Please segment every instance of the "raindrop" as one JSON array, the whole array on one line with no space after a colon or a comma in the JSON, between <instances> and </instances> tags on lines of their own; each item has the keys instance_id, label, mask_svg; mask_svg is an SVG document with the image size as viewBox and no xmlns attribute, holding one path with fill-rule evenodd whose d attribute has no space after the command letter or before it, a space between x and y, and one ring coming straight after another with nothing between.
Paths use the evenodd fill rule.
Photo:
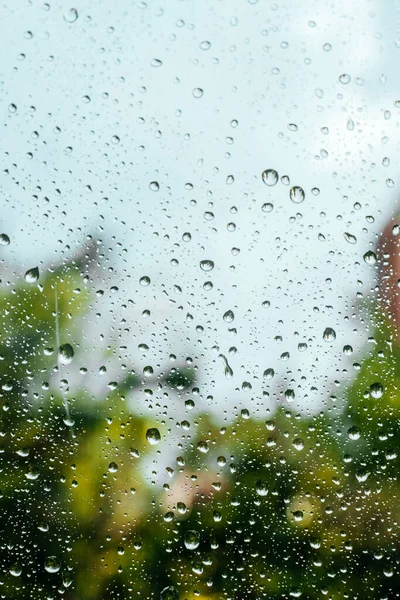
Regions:
<instances>
[{"instance_id":1,"label":"raindrop","mask_svg":"<svg viewBox=\"0 0 400 600\"><path fill-rule=\"evenodd\" d=\"M349 428L347 433L348 433L349 440L350 439L354 441L359 439L361 434L360 429L355 426L353 426Z\"/></svg>"},{"instance_id":2,"label":"raindrop","mask_svg":"<svg viewBox=\"0 0 400 600\"><path fill-rule=\"evenodd\" d=\"M149 285L151 281L149 277L147 276L142 276L139 281L140 285L144 286L145 287Z\"/></svg>"},{"instance_id":3,"label":"raindrop","mask_svg":"<svg viewBox=\"0 0 400 600\"><path fill-rule=\"evenodd\" d=\"M214 268L214 262L211 260L209 260L205 259L207 260L202 260L200 263L200 267L203 271L208 272L213 270Z\"/></svg>"},{"instance_id":4,"label":"raindrop","mask_svg":"<svg viewBox=\"0 0 400 600\"><path fill-rule=\"evenodd\" d=\"M384 386L379 382L374 382L370 387L370 394L374 399L378 399L381 398L384 392Z\"/></svg>"},{"instance_id":5,"label":"raindrop","mask_svg":"<svg viewBox=\"0 0 400 600\"><path fill-rule=\"evenodd\" d=\"M158 182L157 181L154 181L150 182L149 186L152 191L159 191L160 187Z\"/></svg>"},{"instance_id":6,"label":"raindrop","mask_svg":"<svg viewBox=\"0 0 400 600\"><path fill-rule=\"evenodd\" d=\"M349 74L341 74L339 77L339 82L344 85L348 84L351 80L351 78Z\"/></svg>"},{"instance_id":7,"label":"raindrop","mask_svg":"<svg viewBox=\"0 0 400 600\"><path fill-rule=\"evenodd\" d=\"M262 175L262 179L265 184L269 186L274 186L278 182L279 176L277 171L273 169L268 169L263 171Z\"/></svg>"},{"instance_id":8,"label":"raindrop","mask_svg":"<svg viewBox=\"0 0 400 600\"><path fill-rule=\"evenodd\" d=\"M6 246L10 244L10 239L8 235L4 233L0 234L0 245Z\"/></svg>"},{"instance_id":9,"label":"raindrop","mask_svg":"<svg viewBox=\"0 0 400 600\"><path fill-rule=\"evenodd\" d=\"M118 466L115 462L111 462L108 467L108 471L111 473L116 473L118 470Z\"/></svg>"},{"instance_id":10,"label":"raindrop","mask_svg":"<svg viewBox=\"0 0 400 600\"><path fill-rule=\"evenodd\" d=\"M197 87L192 90L192 94L194 98L199 99L203 96L203 89Z\"/></svg>"},{"instance_id":11,"label":"raindrop","mask_svg":"<svg viewBox=\"0 0 400 600\"><path fill-rule=\"evenodd\" d=\"M60 569L61 566L59 560L54 556L50 556L46 558L44 565L45 570L49 573L57 573Z\"/></svg>"},{"instance_id":12,"label":"raindrop","mask_svg":"<svg viewBox=\"0 0 400 600\"><path fill-rule=\"evenodd\" d=\"M25 281L29 283L35 283L38 281L39 277L39 271L38 267L33 267L35 268L32 268L27 271L26 272L24 276Z\"/></svg>"},{"instance_id":13,"label":"raindrop","mask_svg":"<svg viewBox=\"0 0 400 600\"><path fill-rule=\"evenodd\" d=\"M259 480L256 481L256 491L259 496L263 496L264 497L268 494L269 490L269 487L267 482L259 479Z\"/></svg>"},{"instance_id":14,"label":"raindrop","mask_svg":"<svg viewBox=\"0 0 400 600\"><path fill-rule=\"evenodd\" d=\"M65 21L69 23L73 23L77 21L79 14L78 16L78 12L76 8L70 8L65 12L63 17Z\"/></svg>"},{"instance_id":15,"label":"raindrop","mask_svg":"<svg viewBox=\"0 0 400 600\"><path fill-rule=\"evenodd\" d=\"M346 355L351 355L353 353L353 349L351 345L345 345L343 348L343 353Z\"/></svg>"},{"instance_id":16,"label":"raindrop","mask_svg":"<svg viewBox=\"0 0 400 600\"><path fill-rule=\"evenodd\" d=\"M264 212L269 213L273 211L274 205L271 203L264 203L262 206L263 213Z\"/></svg>"},{"instance_id":17,"label":"raindrop","mask_svg":"<svg viewBox=\"0 0 400 600\"><path fill-rule=\"evenodd\" d=\"M19 563L15 563L10 567L9 572L10 574L15 577L19 577L21 575L22 571L22 569Z\"/></svg>"},{"instance_id":18,"label":"raindrop","mask_svg":"<svg viewBox=\"0 0 400 600\"><path fill-rule=\"evenodd\" d=\"M295 438L293 442L293 446L296 450L300 451L304 449L304 441L300 438Z\"/></svg>"},{"instance_id":19,"label":"raindrop","mask_svg":"<svg viewBox=\"0 0 400 600\"><path fill-rule=\"evenodd\" d=\"M348 232L344 232L344 237L347 242L351 244L356 244L357 240L357 238L353 235Z\"/></svg>"},{"instance_id":20,"label":"raindrop","mask_svg":"<svg viewBox=\"0 0 400 600\"><path fill-rule=\"evenodd\" d=\"M185 547L189 550L193 550L197 549L200 543L200 533L195 530L190 530L185 533L184 538L184 543Z\"/></svg>"},{"instance_id":21,"label":"raindrop","mask_svg":"<svg viewBox=\"0 0 400 600\"><path fill-rule=\"evenodd\" d=\"M331 342L335 340L336 338L336 334L335 330L329 327L326 327L323 333L323 339L327 342Z\"/></svg>"},{"instance_id":22,"label":"raindrop","mask_svg":"<svg viewBox=\"0 0 400 600\"><path fill-rule=\"evenodd\" d=\"M61 364L66 365L70 364L72 362L74 355L74 351L72 346L68 343L67 343L60 346L58 352L58 357L59 359Z\"/></svg>"},{"instance_id":23,"label":"raindrop","mask_svg":"<svg viewBox=\"0 0 400 600\"><path fill-rule=\"evenodd\" d=\"M211 43L210 42L205 40L200 43L200 48L205 51L209 49L211 47Z\"/></svg>"},{"instance_id":24,"label":"raindrop","mask_svg":"<svg viewBox=\"0 0 400 600\"><path fill-rule=\"evenodd\" d=\"M290 190L290 198L294 203L298 204L303 202L305 198L305 194L303 189L301 187L297 186L293 186Z\"/></svg>"},{"instance_id":25,"label":"raindrop","mask_svg":"<svg viewBox=\"0 0 400 600\"><path fill-rule=\"evenodd\" d=\"M225 322L229 323L233 322L234 318L234 314L233 311L229 310L224 313L223 318Z\"/></svg>"},{"instance_id":26,"label":"raindrop","mask_svg":"<svg viewBox=\"0 0 400 600\"><path fill-rule=\"evenodd\" d=\"M159 430L156 428L149 428L146 433L146 438L150 445L156 445L160 443L161 437Z\"/></svg>"},{"instance_id":27,"label":"raindrop","mask_svg":"<svg viewBox=\"0 0 400 600\"><path fill-rule=\"evenodd\" d=\"M174 586L168 586L163 589L160 594L160 600L179 600L179 594L177 590Z\"/></svg>"},{"instance_id":28,"label":"raindrop","mask_svg":"<svg viewBox=\"0 0 400 600\"><path fill-rule=\"evenodd\" d=\"M364 254L363 258L365 262L369 265L375 265L377 261L377 259L376 254L372 251L368 251Z\"/></svg>"},{"instance_id":29,"label":"raindrop","mask_svg":"<svg viewBox=\"0 0 400 600\"><path fill-rule=\"evenodd\" d=\"M219 356L221 359L224 365L224 372L227 379L229 379L233 377L233 371L229 364L225 355L221 354Z\"/></svg>"}]
</instances>

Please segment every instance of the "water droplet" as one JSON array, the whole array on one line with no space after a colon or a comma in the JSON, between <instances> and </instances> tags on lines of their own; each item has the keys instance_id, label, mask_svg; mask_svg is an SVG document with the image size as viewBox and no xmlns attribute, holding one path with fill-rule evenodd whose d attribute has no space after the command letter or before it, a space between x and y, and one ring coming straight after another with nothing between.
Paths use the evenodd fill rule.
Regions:
<instances>
[{"instance_id":1,"label":"water droplet","mask_svg":"<svg viewBox=\"0 0 400 600\"><path fill-rule=\"evenodd\" d=\"M207 442L200 440L197 445L197 450L202 453L204 454L208 453L209 449L209 446Z\"/></svg>"},{"instance_id":2,"label":"water droplet","mask_svg":"<svg viewBox=\"0 0 400 600\"><path fill-rule=\"evenodd\" d=\"M223 318L225 322L229 323L233 322L234 318L234 314L233 311L229 310L224 313Z\"/></svg>"},{"instance_id":3,"label":"water droplet","mask_svg":"<svg viewBox=\"0 0 400 600\"><path fill-rule=\"evenodd\" d=\"M149 285L151 282L150 278L147 276L142 276L139 281L140 285L144 286L144 287Z\"/></svg>"},{"instance_id":4,"label":"water droplet","mask_svg":"<svg viewBox=\"0 0 400 600\"><path fill-rule=\"evenodd\" d=\"M39 478L40 474L40 473L37 467L36 466L31 464L31 465L28 466L28 470L25 473L26 480L27 479L33 481Z\"/></svg>"},{"instance_id":5,"label":"water droplet","mask_svg":"<svg viewBox=\"0 0 400 600\"><path fill-rule=\"evenodd\" d=\"M67 343L60 346L58 352L58 357L61 363L61 364L66 365L70 364L72 362L74 355L74 350L72 346L68 343Z\"/></svg>"},{"instance_id":6,"label":"water droplet","mask_svg":"<svg viewBox=\"0 0 400 600\"><path fill-rule=\"evenodd\" d=\"M363 482L367 480L367 479L370 474L368 470L364 468L361 469L359 469L356 473L356 477L359 482Z\"/></svg>"},{"instance_id":7,"label":"water droplet","mask_svg":"<svg viewBox=\"0 0 400 600\"><path fill-rule=\"evenodd\" d=\"M214 262L211 260L205 259L207 260L202 260L200 263L200 267L203 271L208 272L213 270L214 268Z\"/></svg>"},{"instance_id":8,"label":"water droplet","mask_svg":"<svg viewBox=\"0 0 400 600\"><path fill-rule=\"evenodd\" d=\"M269 213L273 211L274 205L271 203L264 203L262 206L263 213L264 212Z\"/></svg>"},{"instance_id":9,"label":"water droplet","mask_svg":"<svg viewBox=\"0 0 400 600\"><path fill-rule=\"evenodd\" d=\"M347 433L349 438L354 441L359 439L361 434L360 429L355 426L353 426L349 428Z\"/></svg>"},{"instance_id":10,"label":"water droplet","mask_svg":"<svg viewBox=\"0 0 400 600\"><path fill-rule=\"evenodd\" d=\"M273 169L268 169L263 171L262 175L262 179L265 184L269 186L274 186L278 182L279 176L277 171Z\"/></svg>"},{"instance_id":11,"label":"water droplet","mask_svg":"<svg viewBox=\"0 0 400 600\"><path fill-rule=\"evenodd\" d=\"M209 49L211 47L211 43L210 42L205 40L200 43L200 48L205 51Z\"/></svg>"},{"instance_id":12,"label":"water droplet","mask_svg":"<svg viewBox=\"0 0 400 600\"><path fill-rule=\"evenodd\" d=\"M160 443L161 437L159 430L156 428L149 428L146 433L146 438L150 445L156 445Z\"/></svg>"},{"instance_id":13,"label":"water droplet","mask_svg":"<svg viewBox=\"0 0 400 600\"><path fill-rule=\"evenodd\" d=\"M365 262L369 265L375 265L377 261L377 259L376 254L372 251L368 251L364 254L363 258Z\"/></svg>"},{"instance_id":14,"label":"water droplet","mask_svg":"<svg viewBox=\"0 0 400 600\"><path fill-rule=\"evenodd\" d=\"M12 576L17 577L18 577L21 575L22 571L22 569L19 563L15 562L9 569L9 572Z\"/></svg>"},{"instance_id":15,"label":"water droplet","mask_svg":"<svg viewBox=\"0 0 400 600\"><path fill-rule=\"evenodd\" d=\"M111 473L116 473L118 471L118 467L117 463L111 461L108 467L108 471Z\"/></svg>"},{"instance_id":16,"label":"water droplet","mask_svg":"<svg viewBox=\"0 0 400 600\"><path fill-rule=\"evenodd\" d=\"M192 236L191 235L189 232L185 232L182 236L182 240L186 242L189 242L190 241Z\"/></svg>"},{"instance_id":17,"label":"water droplet","mask_svg":"<svg viewBox=\"0 0 400 600\"><path fill-rule=\"evenodd\" d=\"M268 494L269 491L269 487L267 482L263 480L260 479L256 481L256 491L258 495L264 497Z\"/></svg>"},{"instance_id":18,"label":"water droplet","mask_svg":"<svg viewBox=\"0 0 400 600\"><path fill-rule=\"evenodd\" d=\"M17 111L17 107L14 103L10 103L8 107L9 112L11 113L15 113Z\"/></svg>"},{"instance_id":19,"label":"water droplet","mask_svg":"<svg viewBox=\"0 0 400 600\"><path fill-rule=\"evenodd\" d=\"M151 183L150 181L149 187L151 190L156 192L159 191L160 187L158 182L156 181L152 181Z\"/></svg>"},{"instance_id":20,"label":"water droplet","mask_svg":"<svg viewBox=\"0 0 400 600\"><path fill-rule=\"evenodd\" d=\"M349 74L341 74L339 77L339 82L344 85L348 84L351 80L351 78Z\"/></svg>"},{"instance_id":21,"label":"water droplet","mask_svg":"<svg viewBox=\"0 0 400 600\"><path fill-rule=\"evenodd\" d=\"M49 573L57 573L60 569L61 565L58 559L54 556L50 556L46 558L44 565L45 570Z\"/></svg>"},{"instance_id":22,"label":"water droplet","mask_svg":"<svg viewBox=\"0 0 400 600\"><path fill-rule=\"evenodd\" d=\"M346 355L351 355L353 353L353 349L351 345L345 345L343 348L343 353Z\"/></svg>"},{"instance_id":23,"label":"water droplet","mask_svg":"<svg viewBox=\"0 0 400 600\"><path fill-rule=\"evenodd\" d=\"M163 63L162 62L160 59L154 58L151 62L151 66L156 67L161 67Z\"/></svg>"},{"instance_id":24,"label":"water droplet","mask_svg":"<svg viewBox=\"0 0 400 600\"><path fill-rule=\"evenodd\" d=\"M351 244L356 244L357 240L357 238L353 235L348 232L344 232L344 237L347 242Z\"/></svg>"},{"instance_id":25,"label":"water droplet","mask_svg":"<svg viewBox=\"0 0 400 600\"><path fill-rule=\"evenodd\" d=\"M293 186L290 190L290 198L294 203L298 204L303 202L305 198L305 194L303 189L301 187L297 186Z\"/></svg>"},{"instance_id":26,"label":"water droplet","mask_svg":"<svg viewBox=\"0 0 400 600\"><path fill-rule=\"evenodd\" d=\"M63 17L65 21L69 23L73 23L77 21L79 14L78 16L78 12L76 8L70 8L65 12Z\"/></svg>"},{"instance_id":27,"label":"water droplet","mask_svg":"<svg viewBox=\"0 0 400 600\"><path fill-rule=\"evenodd\" d=\"M198 99L202 97L204 92L202 91L204 90L198 87L197 87L192 90L192 94L194 97L194 98Z\"/></svg>"},{"instance_id":28,"label":"water droplet","mask_svg":"<svg viewBox=\"0 0 400 600\"><path fill-rule=\"evenodd\" d=\"M335 330L329 327L326 327L323 333L323 339L327 342L331 342L335 340L336 338L336 334Z\"/></svg>"},{"instance_id":29,"label":"water droplet","mask_svg":"<svg viewBox=\"0 0 400 600\"><path fill-rule=\"evenodd\" d=\"M24 276L25 281L29 283L34 283L38 281L39 277L39 271L38 267L33 267L35 268L32 268L27 271L26 272Z\"/></svg>"},{"instance_id":30,"label":"water droplet","mask_svg":"<svg viewBox=\"0 0 400 600\"><path fill-rule=\"evenodd\" d=\"M174 586L168 586L163 589L160 594L160 600L179 600L179 594L177 590Z\"/></svg>"},{"instance_id":31,"label":"water droplet","mask_svg":"<svg viewBox=\"0 0 400 600\"><path fill-rule=\"evenodd\" d=\"M184 543L185 547L189 550L193 550L197 549L200 543L200 533L195 530L190 530L185 533L184 538Z\"/></svg>"},{"instance_id":32,"label":"water droplet","mask_svg":"<svg viewBox=\"0 0 400 600\"><path fill-rule=\"evenodd\" d=\"M304 443L303 439L299 438L295 438L293 442L293 446L296 450L300 451L304 449Z\"/></svg>"},{"instance_id":33,"label":"water droplet","mask_svg":"<svg viewBox=\"0 0 400 600\"><path fill-rule=\"evenodd\" d=\"M4 233L0 234L0 245L6 246L10 244L10 239L8 235Z\"/></svg>"},{"instance_id":34,"label":"water droplet","mask_svg":"<svg viewBox=\"0 0 400 600\"><path fill-rule=\"evenodd\" d=\"M379 382L374 382L370 387L370 394L374 399L378 399L381 398L384 392L384 386Z\"/></svg>"},{"instance_id":35,"label":"water droplet","mask_svg":"<svg viewBox=\"0 0 400 600\"><path fill-rule=\"evenodd\" d=\"M229 379L233 377L233 371L229 364L225 355L221 354L219 356L223 362L224 366L224 372L227 379Z\"/></svg>"},{"instance_id":36,"label":"water droplet","mask_svg":"<svg viewBox=\"0 0 400 600\"><path fill-rule=\"evenodd\" d=\"M273 368L269 368L265 370L263 374L264 379L269 380L267 379L271 379L274 377L275 373Z\"/></svg>"},{"instance_id":37,"label":"water droplet","mask_svg":"<svg viewBox=\"0 0 400 600\"><path fill-rule=\"evenodd\" d=\"M395 236L399 235L400 231L400 226L397 224L395 224L392 229L392 234Z\"/></svg>"}]
</instances>

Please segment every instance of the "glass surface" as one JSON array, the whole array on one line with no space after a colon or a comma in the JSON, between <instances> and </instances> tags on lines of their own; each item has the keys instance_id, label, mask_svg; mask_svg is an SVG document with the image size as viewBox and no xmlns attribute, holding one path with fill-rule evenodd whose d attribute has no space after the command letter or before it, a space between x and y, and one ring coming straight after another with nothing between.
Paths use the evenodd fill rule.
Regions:
<instances>
[{"instance_id":1,"label":"glass surface","mask_svg":"<svg viewBox=\"0 0 400 600\"><path fill-rule=\"evenodd\" d=\"M83 0L77 3L6 0L1 9L1 142L0 433L0 599L76 599L236 600L274 598L392 600L399 597L400 285L400 219L398 212L400 93L400 5L396 0L274 1L266 0Z\"/></svg>"}]
</instances>

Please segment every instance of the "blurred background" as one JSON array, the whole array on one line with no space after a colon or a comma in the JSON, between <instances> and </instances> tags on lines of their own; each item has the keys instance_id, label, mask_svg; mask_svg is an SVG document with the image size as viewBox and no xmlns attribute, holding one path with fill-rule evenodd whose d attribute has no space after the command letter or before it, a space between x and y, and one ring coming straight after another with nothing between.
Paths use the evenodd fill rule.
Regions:
<instances>
[{"instance_id":1,"label":"blurred background","mask_svg":"<svg viewBox=\"0 0 400 600\"><path fill-rule=\"evenodd\" d=\"M2 413L0 596L4 598L160 598L165 599L352 598L390 599L398 597L399 528L398 473L400 351L399 346L398 139L400 100L397 60L400 50L399 1L272 2L268 0L135 2L86 0L73 6L50 2L2 3L0 26L4 49L1 59L2 163L0 370Z\"/></svg>"}]
</instances>

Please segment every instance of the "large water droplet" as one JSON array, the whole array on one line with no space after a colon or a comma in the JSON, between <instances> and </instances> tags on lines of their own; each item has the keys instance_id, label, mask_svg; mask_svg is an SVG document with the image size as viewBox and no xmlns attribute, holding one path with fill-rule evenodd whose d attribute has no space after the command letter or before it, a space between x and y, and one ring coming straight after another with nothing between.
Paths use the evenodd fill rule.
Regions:
<instances>
[{"instance_id":1,"label":"large water droplet","mask_svg":"<svg viewBox=\"0 0 400 600\"><path fill-rule=\"evenodd\" d=\"M278 182L279 176L277 171L273 169L268 169L262 172L262 179L265 184L269 186L274 186Z\"/></svg>"},{"instance_id":2,"label":"large water droplet","mask_svg":"<svg viewBox=\"0 0 400 600\"><path fill-rule=\"evenodd\" d=\"M335 330L329 327L326 327L323 333L323 339L327 342L331 342L335 340L336 338L336 334Z\"/></svg>"},{"instance_id":3,"label":"large water droplet","mask_svg":"<svg viewBox=\"0 0 400 600\"><path fill-rule=\"evenodd\" d=\"M294 203L298 204L303 202L305 198L305 194L303 189L301 187L297 186L293 186L290 190L290 198Z\"/></svg>"},{"instance_id":4,"label":"large water droplet","mask_svg":"<svg viewBox=\"0 0 400 600\"><path fill-rule=\"evenodd\" d=\"M4 233L0 234L0 245L6 246L10 244L10 239L8 235Z\"/></svg>"},{"instance_id":5,"label":"large water droplet","mask_svg":"<svg viewBox=\"0 0 400 600\"><path fill-rule=\"evenodd\" d=\"M218 356L222 359L224 366L224 372L227 379L228 379L232 378L233 374L233 371L229 364L225 355L221 354Z\"/></svg>"},{"instance_id":6,"label":"large water droplet","mask_svg":"<svg viewBox=\"0 0 400 600\"><path fill-rule=\"evenodd\" d=\"M54 556L50 556L46 558L44 565L45 570L49 573L57 573L60 569L61 565L58 559Z\"/></svg>"},{"instance_id":7,"label":"large water droplet","mask_svg":"<svg viewBox=\"0 0 400 600\"><path fill-rule=\"evenodd\" d=\"M150 445L156 445L160 442L161 438L160 431L156 428L149 428L146 433L146 438Z\"/></svg>"},{"instance_id":8,"label":"large water droplet","mask_svg":"<svg viewBox=\"0 0 400 600\"><path fill-rule=\"evenodd\" d=\"M65 12L63 17L66 22L70 23L74 23L78 18L78 12L76 8L70 8Z\"/></svg>"},{"instance_id":9,"label":"large water droplet","mask_svg":"<svg viewBox=\"0 0 400 600\"><path fill-rule=\"evenodd\" d=\"M26 272L24 276L25 281L29 283L34 283L38 281L39 277L39 268L37 267L33 267L35 268L32 268L27 271Z\"/></svg>"},{"instance_id":10,"label":"large water droplet","mask_svg":"<svg viewBox=\"0 0 400 600\"><path fill-rule=\"evenodd\" d=\"M179 600L179 594L177 590L174 586L169 586L164 588L161 592L160 596L160 600Z\"/></svg>"},{"instance_id":11,"label":"large water droplet","mask_svg":"<svg viewBox=\"0 0 400 600\"><path fill-rule=\"evenodd\" d=\"M347 242L352 244L356 244L357 240L357 239L355 236L348 232L344 232L344 237Z\"/></svg>"},{"instance_id":12,"label":"large water droplet","mask_svg":"<svg viewBox=\"0 0 400 600\"><path fill-rule=\"evenodd\" d=\"M377 259L376 254L372 251L367 251L364 255L363 257L365 262L369 265L375 265L377 261Z\"/></svg>"},{"instance_id":13,"label":"large water droplet","mask_svg":"<svg viewBox=\"0 0 400 600\"><path fill-rule=\"evenodd\" d=\"M67 343L60 346L58 352L58 356L61 363L61 364L66 365L70 364L72 362L74 355L74 350L72 346L68 343Z\"/></svg>"},{"instance_id":14,"label":"large water droplet","mask_svg":"<svg viewBox=\"0 0 400 600\"><path fill-rule=\"evenodd\" d=\"M234 320L234 315L233 311L229 310L224 313L223 318L225 322L230 323Z\"/></svg>"},{"instance_id":15,"label":"large water droplet","mask_svg":"<svg viewBox=\"0 0 400 600\"><path fill-rule=\"evenodd\" d=\"M379 382L374 382L370 387L370 392L371 396L375 399L377 399L381 398L384 392L384 386Z\"/></svg>"},{"instance_id":16,"label":"large water droplet","mask_svg":"<svg viewBox=\"0 0 400 600\"><path fill-rule=\"evenodd\" d=\"M269 491L269 487L267 482L263 480L260 479L256 481L256 491L259 496L263 496L263 497L267 495Z\"/></svg>"},{"instance_id":17,"label":"large water droplet","mask_svg":"<svg viewBox=\"0 0 400 600\"><path fill-rule=\"evenodd\" d=\"M211 260L202 260L200 263L200 267L203 271L208 272L214 269L214 262Z\"/></svg>"},{"instance_id":18,"label":"large water droplet","mask_svg":"<svg viewBox=\"0 0 400 600\"><path fill-rule=\"evenodd\" d=\"M199 546L200 542L200 533L195 530L190 530L185 533L184 538L184 544L186 548L190 550L194 550Z\"/></svg>"},{"instance_id":19,"label":"large water droplet","mask_svg":"<svg viewBox=\"0 0 400 600\"><path fill-rule=\"evenodd\" d=\"M353 426L349 428L347 433L349 438L354 441L359 439L361 434L361 431L355 426Z\"/></svg>"}]
</instances>

